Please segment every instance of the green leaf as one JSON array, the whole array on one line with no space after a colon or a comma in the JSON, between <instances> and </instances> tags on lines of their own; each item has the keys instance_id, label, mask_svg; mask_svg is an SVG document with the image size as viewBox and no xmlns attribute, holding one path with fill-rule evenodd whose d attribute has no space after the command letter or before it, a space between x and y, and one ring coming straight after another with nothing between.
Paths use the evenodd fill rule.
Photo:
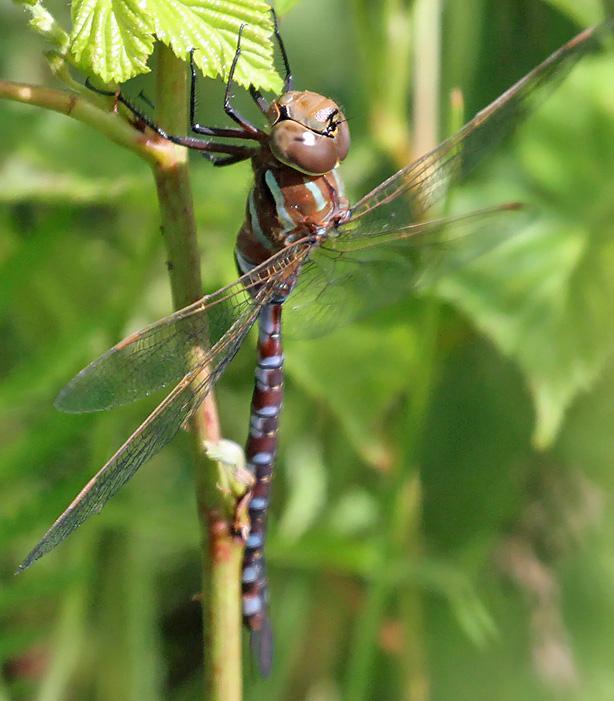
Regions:
<instances>
[{"instance_id":1,"label":"green leaf","mask_svg":"<svg viewBox=\"0 0 614 701\"><path fill-rule=\"evenodd\" d=\"M327 472L322 458L320 446L314 441L310 440L303 443L295 443L288 447L285 463L285 467L288 473L288 495L285 501L285 508L276 527L280 535L286 542L296 541L314 524L325 504L327 489Z\"/></svg>"},{"instance_id":2,"label":"green leaf","mask_svg":"<svg viewBox=\"0 0 614 701\"><path fill-rule=\"evenodd\" d=\"M608 58L585 62L528 127L519 145L526 172L522 189L511 194L515 199L537 202L534 224L524 233L442 282L440 293L463 309L480 329L493 339L500 349L519 364L527 379L537 414L533 443L545 449L555 439L567 408L578 393L589 388L601 370L613 344L614 280L609 272L614 264L614 207L612 203L614 136L611 126L614 115L614 101L605 87L614 82L614 67ZM509 180L509 170L490 179L495 182ZM489 189L487 185L477 199L481 199Z\"/></svg>"},{"instance_id":3,"label":"green leaf","mask_svg":"<svg viewBox=\"0 0 614 701\"><path fill-rule=\"evenodd\" d=\"M569 17L572 21L576 22L580 25L587 25L596 24L603 16L603 2L600 0L544 0L545 3L550 5Z\"/></svg>"},{"instance_id":4,"label":"green leaf","mask_svg":"<svg viewBox=\"0 0 614 701\"><path fill-rule=\"evenodd\" d=\"M71 35L71 51L76 61L86 72L97 75L105 82L123 82L136 75L148 72L147 61L153 50L156 38L170 47L177 56L185 59L192 48L196 49L195 61L206 77L227 77L236 50L239 28L245 23L241 45L241 57L237 65L235 76L237 83L246 86L252 84L261 89L277 91L281 88L281 80L273 68L273 47L271 42L272 20L269 5L261 0L198 0L192 2L182 0L74 0L72 7L73 28Z\"/></svg>"},{"instance_id":5,"label":"green leaf","mask_svg":"<svg viewBox=\"0 0 614 701\"><path fill-rule=\"evenodd\" d=\"M299 0L277 0L275 3L275 7L276 11L280 16L288 12L293 7L297 4Z\"/></svg>"},{"instance_id":6,"label":"green leaf","mask_svg":"<svg viewBox=\"0 0 614 701\"><path fill-rule=\"evenodd\" d=\"M71 51L78 64L87 72L100 76L105 83L114 82L122 82L140 73L148 72L147 60L154 48L154 22L146 3L141 4L126 2L113 3L109 0L78 0L72 4L72 14L73 26L71 34Z\"/></svg>"},{"instance_id":7,"label":"green leaf","mask_svg":"<svg viewBox=\"0 0 614 701\"><path fill-rule=\"evenodd\" d=\"M377 353L373 346L373 330L361 325L356 325L320 339L296 343L290 338L288 342L287 367L289 376L303 387L305 392L322 402L339 422L352 446L371 464L382 467L390 464L391 457L385 428L387 411L396 395L404 391L416 353L417 343L410 328L398 326L378 330Z\"/></svg>"}]
</instances>

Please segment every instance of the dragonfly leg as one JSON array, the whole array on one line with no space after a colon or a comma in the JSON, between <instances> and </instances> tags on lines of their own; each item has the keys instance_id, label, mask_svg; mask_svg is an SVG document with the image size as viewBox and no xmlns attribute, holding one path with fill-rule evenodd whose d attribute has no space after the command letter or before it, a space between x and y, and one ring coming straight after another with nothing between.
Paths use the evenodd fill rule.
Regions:
<instances>
[{"instance_id":1,"label":"dragonfly leg","mask_svg":"<svg viewBox=\"0 0 614 701\"><path fill-rule=\"evenodd\" d=\"M228 116L241 126L245 131L254 134L262 134L259 130L238 112L232 104L234 80L234 76L239 58L241 54L241 38L246 25L244 22L240 27L238 35L237 46L230 69L224 99L224 110Z\"/></svg>"},{"instance_id":2,"label":"dragonfly leg","mask_svg":"<svg viewBox=\"0 0 614 701\"><path fill-rule=\"evenodd\" d=\"M191 129L194 133L204 135L222 137L243 139L260 140L265 137L265 133L258 129L244 120L244 123L239 122L242 128L225 128L204 126L197 122L195 113L196 111L196 81L197 77L194 59L194 53L195 49L190 49L190 73L191 77L190 86L190 100L189 104Z\"/></svg>"},{"instance_id":3,"label":"dragonfly leg","mask_svg":"<svg viewBox=\"0 0 614 701\"><path fill-rule=\"evenodd\" d=\"M284 85L283 92L285 93L293 89L293 77L289 62L288 56L280 33L277 15L273 7L271 11L273 17L274 27L274 33L279 46L285 71Z\"/></svg>"},{"instance_id":4,"label":"dragonfly leg","mask_svg":"<svg viewBox=\"0 0 614 701\"><path fill-rule=\"evenodd\" d=\"M117 101L125 106L138 120L164 138L172 142L190 149L204 152L226 154L237 158L234 162L251 158L258 149L239 145L220 143L194 137L173 135L168 132L137 107L119 91L109 91L94 87L88 78L85 83L87 87L100 94L114 97Z\"/></svg>"},{"instance_id":5,"label":"dragonfly leg","mask_svg":"<svg viewBox=\"0 0 614 701\"><path fill-rule=\"evenodd\" d=\"M250 86L249 91L251 96L263 114L267 115L270 105L268 101L264 97L261 92L252 86Z\"/></svg>"},{"instance_id":6,"label":"dragonfly leg","mask_svg":"<svg viewBox=\"0 0 614 701\"><path fill-rule=\"evenodd\" d=\"M293 78L286 50L280 33L277 15L273 7L271 11L274 23L274 33L280 49L285 71L283 94L292 89ZM253 86L250 86L249 91L251 96L263 114L267 115L270 106L268 101L264 97L260 91Z\"/></svg>"},{"instance_id":7,"label":"dragonfly leg","mask_svg":"<svg viewBox=\"0 0 614 701\"><path fill-rule=\"evenodd\" d=\"M245 148L244 153L238 153L234 155L216 156L214 153L203 151L202 154L207 160L217 167L221 167L231 165L235 163L240 162L252 157L256 151L255 149L249 149Z\"/></svg>"}]
</instances>

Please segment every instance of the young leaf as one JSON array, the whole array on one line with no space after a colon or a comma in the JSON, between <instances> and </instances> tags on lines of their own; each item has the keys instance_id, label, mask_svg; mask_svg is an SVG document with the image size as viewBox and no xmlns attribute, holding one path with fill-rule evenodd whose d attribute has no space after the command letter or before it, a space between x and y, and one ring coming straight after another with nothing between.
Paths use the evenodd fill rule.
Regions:
<instances>
[{"instance_id":1,"label":"young leaf","mask_svg":"<svg viewBox=\"0 0 614 701\"><path fill-rule=\"evenodd\" d=\"M246 87L250 84L266 90L278 91L281 86L280 78L272 67L273 59L273 47L270 38L272 30L272 19L269 5L261 0L237 0L222 2L215 0L145 0L141 2L134 0L74 0L72 7L73 28L71 35L71 51L76 61L85 72L99 76L105 83L114 82L121 83L138 74L149 72L147 61L152 52L156 38L169 46L178 57L186 58L190 49L195 48L195 61L206 77L227 77L236 49L239 28L244 24L241 46L241 57L237 65L235 76L236 82Z\"/></svg>"},{"instance_id":2,"label":"young leaf","mask_svg":"<svg viewBox=\"0 0 614 701\"><path fill-rule=\"evenodd\" d=\"M46 38L49 43L57 50L61 53L65 52L69 45L69 36L58 23L53 16L41 2L37 1L31 2L27 0L20 0L20 4L32 15L29 23L32 29Z\"/></svg>"}]
</instances>

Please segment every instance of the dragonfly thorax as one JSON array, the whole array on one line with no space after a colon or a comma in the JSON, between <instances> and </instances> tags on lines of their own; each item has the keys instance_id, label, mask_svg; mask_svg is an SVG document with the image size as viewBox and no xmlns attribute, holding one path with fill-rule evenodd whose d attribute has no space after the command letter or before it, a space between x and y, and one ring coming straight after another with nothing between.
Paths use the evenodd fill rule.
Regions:
<instances>
[{"instance_id":1,"label":"dragonfly thorax","mask_svg":"<svg viewBox=\"0 0 614 701\"><path fill-rule=\"evenodd\" d=\"M350 143L350 136L346 118L334 101L316 93L308 91L289 91L271 103L268 115L271 125L269 141L270 150L275 158L285 165L310 175L321 175L334 169L347 155Z\"/></svg>"}]
</instances>

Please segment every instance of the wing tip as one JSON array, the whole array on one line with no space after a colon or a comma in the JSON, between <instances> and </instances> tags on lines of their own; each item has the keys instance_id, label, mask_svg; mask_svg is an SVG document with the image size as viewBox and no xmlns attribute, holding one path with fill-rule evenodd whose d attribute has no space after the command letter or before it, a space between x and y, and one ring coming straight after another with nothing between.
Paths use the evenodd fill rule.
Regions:
<instances>
[{"instance_id":1,"label":"wing tip","mask_svg":"<svg viewBox=\"0 0 614 701\"><path fill-rule=\"evenodd\" d=\"M70 401L67 401L67 397L71 396L67 392L67 387L61 390L58 394L54 400L53 405L55 409L64 413L77 413L71 405Z\"/></svg>"},{"instance_id":2,"label":"wing tip","mask_svg":"<svg viewBox=\"0 0 614 701\"><path fill-rule=\"evenodd\" d=\"M29 553L18 566L14 573L15 576L22 574L26 570L30 568L37 560L41 558L44 552L40 551L39 544L34 548Z\"/></svg>"},{"instance_id":3,"label":"wing tip","mask_svg":"<svg viewBox=\"0 0 614 701\"><path fill-rule=\"evenodd\" d=\"M92 398L96 395L92 392L85 394L79 390L77 381L80 375L77 376L60 390L53 403L54 408L62 413L75 414L94 413L107 410L114 406L111 401L100 401L100 397L95 405L92 402Z\"/></svg>"}]
</instances>

